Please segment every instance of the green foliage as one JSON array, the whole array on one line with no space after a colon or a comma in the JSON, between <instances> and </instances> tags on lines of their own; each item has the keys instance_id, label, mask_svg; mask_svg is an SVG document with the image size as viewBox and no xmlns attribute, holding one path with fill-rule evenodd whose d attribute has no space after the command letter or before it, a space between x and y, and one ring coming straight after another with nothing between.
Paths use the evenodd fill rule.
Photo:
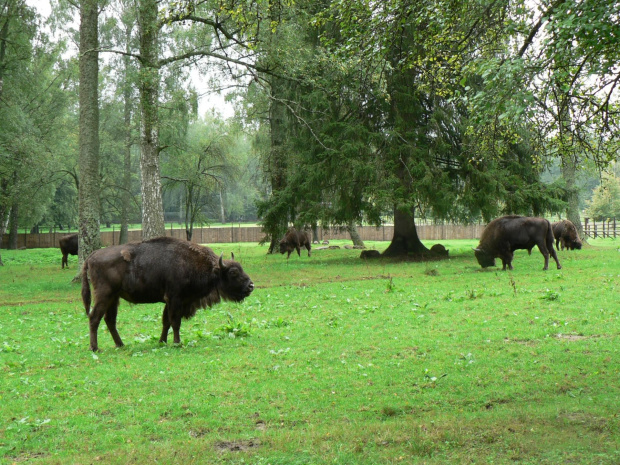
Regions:
<instances>
[{"instance_id":1,"label":"green foliage","mask_svg":"<svg viewBox=\"0 0 620 465\"><path fill-rule=\"evenodd\" d=\"M620 218L620 179L613 175L605 173L602 177L601 184L595 188L591 200L587 202L586 214L590 217L598 221L605 220L612 218Z\"/></svg>"}]
</instances>

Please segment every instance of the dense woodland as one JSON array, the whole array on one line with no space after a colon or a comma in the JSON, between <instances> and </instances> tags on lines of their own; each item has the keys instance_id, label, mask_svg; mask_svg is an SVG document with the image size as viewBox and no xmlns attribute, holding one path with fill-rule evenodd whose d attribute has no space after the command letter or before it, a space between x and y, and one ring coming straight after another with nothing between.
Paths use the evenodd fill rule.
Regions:
<instances>
[{"instance_id":1,"label":"dense woodland","mask_svg":"<svg viewBox=\"0 0 620 465\"><path fill-rule=\"evenodd\" d=\"M560 214L580 226L581 191L592 191L602 176L598 196L604 196L618 184L613 162L618 158L618 97L620 93L620 3L609 0L469 1L413 0L279 0L51 0L49 16L26 0L0 0L0 235L25 229L75 226L80 236L80 262L98 246L101 223L119 223L126 236L128 223L141 222L144 239L164 234L164 222L173 219L185 224L188 239L194 225L212 221L258 220L272 246L291 223L300 227L341 226L353 234L360 223L379 224L389 215L396 230L385 255L415 254L427 250L417 237L414 218L425 217L463 222L489 220L503 213ZM199 112L199 101L218 91L226 92L236 112L226 119L217 111Z\"/></svg>"}]
</instances>

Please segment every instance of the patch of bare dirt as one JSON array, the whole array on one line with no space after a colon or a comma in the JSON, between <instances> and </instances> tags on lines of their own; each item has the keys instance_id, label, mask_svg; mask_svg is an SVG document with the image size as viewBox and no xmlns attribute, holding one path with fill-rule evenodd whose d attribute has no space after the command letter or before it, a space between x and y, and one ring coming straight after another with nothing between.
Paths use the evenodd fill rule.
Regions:
<instances>
[{"instance_id":1,"label":"patch of bare dirt","mask_svg":"<svg viewBox=\"0 0 620 465\"><path fill-rule=\"evenodd\" d=\"M227 441L221 441L217 442L214 446L217 450L222 451L243 452L251 450L256 448L260 446L260 441L256 439L251 439L249 440Z\"/></svg>"},{"instance_id":2,"label":"patch of bare dirt","mask_svg":"<svg viewBox=\"0 0 620 465\"><path fill-rule=\"evenodd\" d=\"M556 334L554 337L557 339L571 341L578 341L592 338L599 337L600 336L588 336L569 334Z\"/></svg>"}]
</instances>

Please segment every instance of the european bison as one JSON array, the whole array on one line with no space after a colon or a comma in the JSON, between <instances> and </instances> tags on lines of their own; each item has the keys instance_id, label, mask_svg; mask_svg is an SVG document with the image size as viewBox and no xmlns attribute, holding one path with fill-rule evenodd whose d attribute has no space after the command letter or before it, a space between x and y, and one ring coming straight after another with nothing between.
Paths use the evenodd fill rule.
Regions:
<instances>
[{"instance_id":1,"label":"european bison","mask_svg":"<svg viewBox=\"0 0 620 465\"><path fill-rule=\"evenodd\" d=\"M238 302L250 295L255 285L237 261L220 258L209 248L171 237L162 237L140 242L134 242L94 251L85 262L82 275L82 298L90 326L90 350L98 351L97 330L103 317L117 347L122 347L123 343L116 328L117 313L120 297L131 303L165 303L162 316L162 330L160 341L166 343L169 327L173 329L174 343L180 343L181 318L192 318L198 309L217 304L221 299ZM95 299L94 307L90 311L91 295L89 276L92 282Z\"/></svg>"},{"instance_id":2,"label":"european bison","mask_svg":"<svg viewBox=\"0 0 620 465\"><path fill-rule=\"evenodd\" d=\"M570 220L562 220L552 224L553 234L556 240L556 248L563 250L566 248L570 250L578 249L582 249L582 244L575 226Z\"/></svg>"},{"instance_id":3,"label":"european bison","mask_svg":"<svg viewBox=\"0 0 620 465\"><path fill-rule=\"evenodd\" d=\"M68 267L68 254L74 255L78 254L78 234L71 234L63 236L59 240L59 244L62 255L61 268L64 269L65 265Z\"/></svg>"},{"instance_id":4,"label":"european bison","mask_svg":"<svg viewBox=\"0 0 620 465\"><path fill-rule=\"evenodd\" d=\"M300 257L300 253L301 247L305 247L308 251L309 258L311 254L311 243L309 235L306 231L299 231L294 228L290 228L280 242L280 253L283 254L288 252L287 259L289 258L291 254L295 249Z\"/></svg>"},{"instance_id":5,"label":"european bison","mask_svg":"<svg viewBox=\"0 0 620 465\"><path fill-rule=\"evenodd\" d=\"M502 261L504 271L507 265L512 271L513 252L518 249L525 249L529 251L536 245L545 258L543 271L548 269L549 255L553 257L559 270L561 266L553 245L554 239L552 229L548 220L541 218L514 216L504 216L490 222L483 231L478 247L474 249L478 263L484 268L495 265L495 258L499 257Z\"/></svg>"}]
</instances>

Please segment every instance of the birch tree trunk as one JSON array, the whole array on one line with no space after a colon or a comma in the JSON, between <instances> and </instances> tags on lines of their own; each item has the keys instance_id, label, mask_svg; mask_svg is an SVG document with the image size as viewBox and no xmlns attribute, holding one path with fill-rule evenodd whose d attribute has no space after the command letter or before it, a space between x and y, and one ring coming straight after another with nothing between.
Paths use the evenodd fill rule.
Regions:
<instances>
[{"instance_id":1,"label":"birch tree trunk","mask_svg":"<svg viewBox=\"0 0 620 465\"><path fill-rule=\"evenodd\" d=\"M130 59L128 55L123 58L124 72L124 87L123 92L124 108L125 141L123 167L124 171L123 174L122 187L123 185L121 204L121 227L120 231L119 244L123 244L128 242L128 231L129 215L131 203L131 148L133 144L131 122L132 122L131 105L131 93L130 66ZM131 27L126 24L125 36L126 40L126 52L130 53L131 33Z\"/></svg>"},{"instance_id":2,"label":"birch tree trunk","mask_svg":"<svg viewBox=\"0 0 620 465\"><path fill-rule=\"evenodd\" d=\"M19 206L18 202L14 200L10 210L9 219L9 237L7 249L14 250L18 248L17 240L18 236L18 224L19 210Z\"/></svg>"},{"instance_id":3,"label":"birch tree trunk","mask_svg":"<svg viewBox=\"0 0 620 465\"><path fill-rule=\"evenodd\" d=\"M139 86L140 96L141 126L140 162L142 204L142 234L143 240L165 235L165 229L160 171L158 122L159 67L157 63L158 57L158 26L157 22L158 8L158 0L141 0L139 9L138 22L140 41L140 82Z\"/></svg>"},{"instance_id":4,"label":"birch tree trunk","mask_svg":"<svg viewBox=\"0 0 620 465\"><path fill-rule=\"evenodd\" d=\"M98 21L99 9L98 0L82 0L80 4L79 82L79 195L78 218L78 249L79 267L74 282L81 278L83 263L90 254L101 247L100 232L100 212L99 139L98 62Z\"/></svg>"}]
</instances>

